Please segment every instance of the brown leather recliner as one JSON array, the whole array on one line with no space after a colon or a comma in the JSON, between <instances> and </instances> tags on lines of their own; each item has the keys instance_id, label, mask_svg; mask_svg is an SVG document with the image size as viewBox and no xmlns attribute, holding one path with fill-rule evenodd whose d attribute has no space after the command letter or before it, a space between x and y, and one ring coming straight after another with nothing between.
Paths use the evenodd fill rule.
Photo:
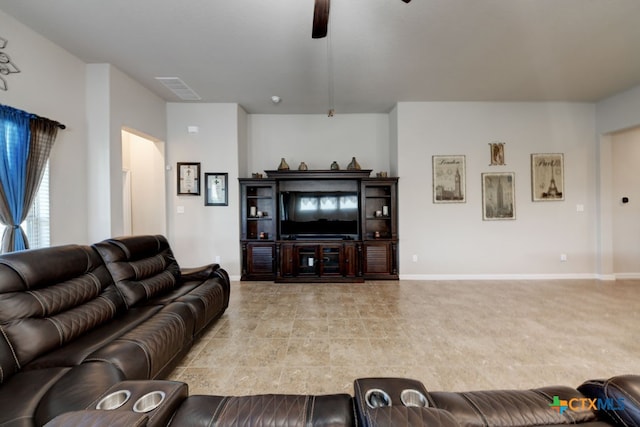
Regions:
<instances>
[{"instance_id":1,"label":"brown leather recliner","mask_svg":"<svg viewBox=\"0 0 640 427\"><path fill-rule=\"evenodd\" d=\"M376 427L389 426L398 427L441 426L491 427L556 426L578 424L587 427L598 427L616 425L601 411L585 405L575 405L561 409L559 402L580 401L587 401L592 395L574 388L565 386L551 386L525 390L488 390L455 392L439 391L427 391L423 384L416 380L401 378L362 378L354 382L355 395L354 399L359 425L366 427ZM640 386L640 380L636 380L635 386L626 385L627 390ZM639 405L631 405L630 411Z\"/></svg>"},{"instance_id":2,"label":"brown leather recliner","mask_svg":"<svg viewBox=\"0 0 640 427\"><path fill-rule=\"evenodd\" d=\"M125 305L99 256L90 247L67 245L61 247L42 249L2 255L0 261L0 425L30 426L42 424L57 414L76 408L82 408L109 387L125 378L124 373L111 363L99 362L80 365L76 360L64 358L41 364L37 361L48 355L89 336L92 330L99 330L126 313ZM133 323L124 330L133 328L148 316L141 312L137 319L130 317ZM102 340L96 338L93 343L97 348Z\"/></svg>"},{"instance_id":3,"label":"brown leather recliner","mask_svg":"<svg viewBox=\"0 0 640 427\"><path fill-rule=\"evenodd\" d=\"M304 395L265 394L248 396L211 396L197 395L188 397L177 410L169 426L174 427L191 426L189 427L208 426L228 427L239 426L266 427L350 427L356 425L352 398L347 394L319 395L320 396Z\"/></svg>"},{"instance_id":4,"label":"brown leather recliner","mask_svg":"<svg viewBox=\"0 0 640 427\"><path fill-rule=\"evenodd\" d=\"M182 274L164 238L156 236L147 236L137 239L122 239L128 243L105 242L102 246L106 255L116 254L124 248L129 258L115 261L110 271L95 247L69 245L24 251L0 256L0 425L23 426L41 425L61 413L83 409L108 388L123 380L144 380L162 377L170 372L190 347L196 335L222 314L228 305L229 293L229 280L225 271L214 264ZM119 288L114 282L111 272L135 270L137 280L119 278ZM128 287L143 290L143 295L136 301L124 293ZM155 242L155 250L146 243Z\"/></svg>"},{"instance_id":5,"label":"brown leather recliner","mask_svg":"<svg viewBox=\"0 0 640 427\"><path fill-rule=\"evenodd\" d=\"M210 264L199 268L181 269L176 261L168 242L164 236L148 236L132 236L109 239L93 245L105 262L128 307L155 305L163 305L169 302L179 302L185 304L191 311L196 319L193 333L196 337L211 321L219 317L229 305L230 283L227 272L217 264Z\"/></svg>"},{"instance_id":6,"label":"brown leather recliner","mask_svg":"<svg viewBox=\"0 0 640 427\"><path fill-rule=\"evenodd\" d=\"M604 414L606 418L617 425L632 426L640 426L640 375L620 375L605 379L598 379L586 381L578 387L578 391L596 401L590 403L596 406L599 412Z\"/></svg>"}]
</instances>

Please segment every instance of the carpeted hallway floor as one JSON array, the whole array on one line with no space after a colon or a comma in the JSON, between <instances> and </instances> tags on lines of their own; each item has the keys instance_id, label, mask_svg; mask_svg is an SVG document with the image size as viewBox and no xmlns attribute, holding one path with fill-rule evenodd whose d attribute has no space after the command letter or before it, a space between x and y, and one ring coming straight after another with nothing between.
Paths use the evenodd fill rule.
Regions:
<instances>
[{"instance_id":1,"label":"carpeted hallway floor","mask_svg":"<svg viewBox=\"0 0 640 427\"><path fill-rule=\"evenodd\" d=\"M189 383L190 394L238 395L264 393L352 393L354 378L377 376L399 376L421 380L428 390L460 391L465 390L527 388L556 384L575 386L588 379L640 372L640 280L605 282L592 280L524 280L520 281L425 281L369 282L362 284L276 284L269 282L232 282L230 306L222 317L205 333L169 378Z\"/></svg>"}]
</instances>

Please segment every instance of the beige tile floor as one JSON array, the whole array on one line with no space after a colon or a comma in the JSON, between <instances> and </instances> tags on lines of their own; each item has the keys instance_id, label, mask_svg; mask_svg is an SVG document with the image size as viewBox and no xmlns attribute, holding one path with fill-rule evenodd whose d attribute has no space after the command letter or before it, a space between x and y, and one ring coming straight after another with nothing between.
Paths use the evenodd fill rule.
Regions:
<instances>
[{"instance_id":1,"label":"beige tile floor","mask_svg":"<svg viewBox=\"0 0 640 427\"><path fill-rule=\"evenodd\" d=\"M426 281L368 282L364 284L275 284L271 282L233 282L229 309L200 339L169 378L189 383L190 394L240 395L262 393L353 393L353 379L372 376L397 376L418 379L430 390L465 390L526 388L556 384L576 386L586 379L640 372L640 281L601 282L593 280L525 281Z\"/></svg>"}]
</instances>

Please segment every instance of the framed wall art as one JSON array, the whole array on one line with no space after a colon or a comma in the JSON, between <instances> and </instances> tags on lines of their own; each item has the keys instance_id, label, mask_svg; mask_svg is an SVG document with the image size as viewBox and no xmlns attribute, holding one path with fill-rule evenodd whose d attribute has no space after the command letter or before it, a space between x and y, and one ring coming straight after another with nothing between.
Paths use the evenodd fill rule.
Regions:
<instances>
[{"instance_id":1,"label":"framed wall art","mask_svg":"<svg viewBox=\"0 0 640 427\"><path fill-rule=\"evenodd\" d=\"M177 163L177 195L191 195L200 196L200 163L188 163Z\"/></svg>"},{"instance_id":2,"label":"framed wall art","mask_svg":"<svg viewBox=\"0 0 640 427\"><path fill-rule=\"evenodd\" d=\"M564 200L564 163L563 154L559 153L550 153L546 154L531 154L531 161L532 189L532 199L534 202L543 201L560 201Z\"/></svg>"},{"instance_id":3,"label":"framed wall art","mask_svg":"<svg viewBox=\"0 0 640 427\"><path fill-rule=\"evenodd\" d=\"M466 168L464 155L434 155L432 158L433 180L433 203L466 203Z\"/></svg>"},{"instance_id":4,"label":"framed wall art","mask_svg":"<svg viewBox=\"0 0 640 427\"><path fill-rule=\"evenodd\" d=\"M505 155L504 151L505 147L505 143L499 142L495 142L493 143L489 143L490 149L490 166L505 165Z\"/></svg>"},{"instance_id":5,"label":"framed wall art","mask_svg":"<svg viewBox=\"0 0 640 427\"><path fill-rule=\"evenodd\" d=\"M228 206L228 173L205 173L205 206Z\"/></svg>"},{"instance_id":6,"label":"framed wall art","mask_svg":"<svg viewBox=\"0 0 640 427\"><path fill-rule=\"evenodd\" d=\"M515 220L515 173L511 172L503 172L499 173L481 173L482 185L482 198L483 220Z\"/></svg>"},{"instance_id":7,"label":"framed wall art","mask_svg":"<svg viewBox=\"0 0 640 427\"><path fill-rule=\"evenodd\" d=\"M15 73L20 73L20 71L16 65L11 60L8 54L3 49L8 45L8 40L0 37L0 90L7 91L8 89L8 84L4 77L10 74Z\"/></svg>"}]
</instances>

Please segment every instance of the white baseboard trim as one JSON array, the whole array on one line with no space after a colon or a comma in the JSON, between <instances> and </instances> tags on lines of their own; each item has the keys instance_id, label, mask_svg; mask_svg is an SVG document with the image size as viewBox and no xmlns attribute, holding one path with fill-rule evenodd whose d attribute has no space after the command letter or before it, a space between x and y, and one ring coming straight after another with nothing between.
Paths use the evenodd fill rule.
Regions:
<instances>
[{"instance_id":1,"label":"white baseboard trim","mask_svg":"<svg viewBox=\"0 0 640 427\"><path fill-rule=\"evenodd\" d=\"M614 276L614 280L617 279L640 279L640 273L616 273L612 276Z\"/></svg>"},{"instance_id":2,"label":"white baseboard trim","mask_svg":"<svg viewBox=\"0 0 640 427\"><path fill-rule=\"evenodd\" d=\"M496 274L458 275L454 274L448 275L404 275L400 274L400 280L421 280L430 281L437 280L448 281L456 280L460 281L467 280L548 280L581 279L615 280L615 275L608 279L608 276L593 274Z\"/></svg>"},{"instance_id":3,"label":"white baseboard trim","mask_svg":"<svg viewBox=\"0 0 640 427\"><path fill-rule=\"evenodd\" d=\"M454 274L448 275L400 275L398 279L403 280L445 281L486 280L564 280L576 279L585 280L592 279L606 281L614 281L618 279L640 279L640 273L617 273L604 275L598 274L518 274L484 275L458 275ZM231 275L229 279L233 282L240 282L241 275Z\"/></svg>"}]
</instances>

